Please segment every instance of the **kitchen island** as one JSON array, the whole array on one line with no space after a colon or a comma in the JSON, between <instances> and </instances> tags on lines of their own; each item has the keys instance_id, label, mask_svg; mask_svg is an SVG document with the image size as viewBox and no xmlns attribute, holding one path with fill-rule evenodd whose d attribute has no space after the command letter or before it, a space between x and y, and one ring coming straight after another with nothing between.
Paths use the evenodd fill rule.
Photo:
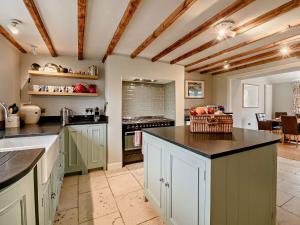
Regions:
<instances>
[{"instance_id":1,"label":"kitchen island","mask_svg":"<svg viewBox=\"0 0 300 225\"><path fill-rule=\"evenodd\" d=\"M156 128L143 130L143 144L145 176L145 196L167 224L187 225L276 225L276 192L277 158L276 144L280 138L269 132L233 128L232 134L214 134L190 133L188 126Z\"/></svg>"}]
</instances>

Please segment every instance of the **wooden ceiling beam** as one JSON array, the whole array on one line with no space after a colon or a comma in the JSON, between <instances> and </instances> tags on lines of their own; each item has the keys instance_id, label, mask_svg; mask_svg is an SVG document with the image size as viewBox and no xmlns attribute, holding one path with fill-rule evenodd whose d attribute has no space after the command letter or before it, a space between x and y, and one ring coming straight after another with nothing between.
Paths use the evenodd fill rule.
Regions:
<instances>
[{"instance_id":1,"label":"wooden ceiling beam","mask_svg":"<svg viewBox=\"0 0 300 225\"><path fill-rule=\"evenodd\" d=\"M236 45L223 50L208 56L201 59L195 61L186 65L185 64L185 68L190 67L205 61L219 56L221 55L246 46L257 42L268 38L279 34L284 33L293 29L297 27L300 27L300 23L298 23L294 25L288 25L288 27L278 31L274 32L270 34L264 35L258 38L240 43ZM204 65L203 67L210 67L205 65ZM208 63L207 65L209 65Z\"/></svg>"},{"instance_id":2,"label":"wooden ceiling beam","mask_svg":"<svg viewBox=\"0 0 300 225\"><path fill-rule=\"evenodd\" d=\"M135 58L137 56L145 49L157 38L166 30L182 15L198 0L185 0L165 19L143 42L131 53L131 58Z\"/></svg>"},{"instance_id":3,"label":"wooden ceiling beam","mask_svg":"<svg viewBox=\"0 0 300 225\"><path fill-rule=\"evenodd\" d=\"M300 0L292 0L274 9L243 24L232 30L236 32L236 36L241 34L251 29L269 21L274 18L290 11L300 6ZM169 63L174 64L185 59L190 57L218 44L225 40L217 41L217 39L214 39L210 41L205 43L198 47L174 59Z\"/></svg>"},{"instance_id":4,"label":"wooden ceiling beam","mask_svg":"<svg viewBox=\"0 0 300 225\"><path fill-rule=\"evenodd\" d=\"M33 0L23 0L24 3L32 18L35 24L43 39L49 51L54 58L55 56L56 58L57 54L51 40L45 27L42 21L41 17Z\"/></svg>"},{"instance_id":5,"label":"wooden ceiling beam","mask_svg":"<svg viewBox=\"0 0 300 225\"><path fill-rule=\"evenodd\" d=\"M235 71L251 67L265 64L278 61L289 58L295 57L299 57L300 55L300 50L296 51L291 52L289 55L288 55L284 57L280 55L281 56L277 56L270 58L259 61L258 61L251 63L239 66L225 70L223 70L212 73L212 75L216 75L233 71ZM299 48L300 46L299 42L297 48Z\"/></svg>"},{"instance_id":6,"label":"wooden ceiling beam","mask_svg":"<svg viewBox=\"0 0 300 225\"><path fill-rule=\"evenodd\" d=\"M86 14L87 0L78 0L77 4L78 8L78 60L82 60L83 58L84 41L85 25Z\"/></svg>"},{"instance_id":7,"label":"wooden ceiling beam","mask_svg":"<svg viewBox=\"0 0 300 225\"><path fill-rule=\"evenodd\" d=\"M278 46L283 43L285 43L293 40L299 38L299 35L293 36L295 35L284 38L278 41L273 42L269 44L261 46L257 48L253 49L244 52L238 53L240 54L235 55L225 58L222 59L203 66L197 67L186 71L189 72L191 72L200 71L202 74L204 69L205 70L209 67L211 67L221 63L224 63L225 61L229 62L235 59L236 59L262 51Z\"/></svg>"},{"instance_id":8,"label":"wooden ceiling beam","mask_svg":"<svg viewBox=\"0 0 300 225\"><path fill-rule=\"evenodd\" d=\"M17 42L13 36L11 36L0 24L0 34L4 36L4 38L5 38L15 47L22 53L27 53L27 51Z\"/></svg>"},{"instance_id":9,"label":"wooden ceiling beam","mask_svg":"<svg viewBox=\"0 0 300 225\"><path fill-rule=\"evenodd\" d=\"M256 0L236 0L235 2L227 7L217 14L206 21L190 32L185 35L181 38L159 53L152 58L153 63L154 62L178 48L192 39L202 33L208 29L214 24L215 24L221 20L233 14L238 11L247 6L251 3L255 1Z\"/></svg>"},{"instance_id":10,"label":"wooden ceiling beam","mask_svg":"<svg viewBox=\"0 0 300 225\"><path fill-rule=\"evenodd\" d=\"M107 49L106 53L103 58L102 61L104 63L107 57L107 56L112 54L114 49L118 43L122 36L126 28L133 16L139 5L141 1L142 0L130 0L126 9L118 26L110 43Z\"/></svg>"}]
</instances>

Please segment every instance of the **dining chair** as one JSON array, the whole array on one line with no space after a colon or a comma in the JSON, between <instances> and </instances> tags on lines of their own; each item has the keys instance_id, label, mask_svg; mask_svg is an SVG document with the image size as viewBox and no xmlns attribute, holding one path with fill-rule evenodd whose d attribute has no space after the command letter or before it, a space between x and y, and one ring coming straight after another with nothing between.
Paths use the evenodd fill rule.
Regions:
<instances>
[{"instance_id":1,"label":"dining chair","mask_svg":"<svg viewBox=\"0 0 300 225\"><path fill-rule=\"evenodd\" d=\"M295 116L298 118L296 119L300 119L300 114L295 114Z\"/></svg>"},{"instance_id":2,"label":"dining chair","mask_svg":"<svg viewBox=\"0 0 300 225\"><path fill-rule=\"evenodd\" d=\"M287 116L287 112L275 112L275 118L280 118L282 116Z\"/></svg>"},{"instance_id":3,"label":"dining chair","mask_svg":"<svg viewBox=\"0 0 300 225\"><path fill-rule=\"evenodd\" d=\"M258 130L267 130L272 131L272 121L268 120L267 121L266 114L264 113L258 113L254 114L256 115L257 124L258 126Z\"/></svg>"},{"instance_id":4,"label":"dining chair","mask_svg":"<svg viewBox=\"0 0 300 225\"><path fill-rule=\"evenodd\" d=\"M299 134L299 130L298 126L297 117L295 116L281 116L282 135L282 143L284 143L285 135L287 135L290 143L291 139L291 135L293 135L295 137L296 141L296 147L298 146Z\"/></svg>"}]
</instances>

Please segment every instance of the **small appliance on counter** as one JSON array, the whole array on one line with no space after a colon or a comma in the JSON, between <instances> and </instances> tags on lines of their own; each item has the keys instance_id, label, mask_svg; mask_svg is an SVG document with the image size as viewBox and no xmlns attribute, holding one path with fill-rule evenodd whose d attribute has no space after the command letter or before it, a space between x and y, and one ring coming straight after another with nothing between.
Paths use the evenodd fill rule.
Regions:
<instances>
[{"instance_id":1,"label":"small appliance on counter","mask_svg":"<svg viewBox=\"0 0 300 225\"><path fill-rule=\"evenodd\" d=\"M8 112L7 107L5 103L1 103L0 101L0 130L4 130L5 128L5 120L6 120L8 116Z\"/></svg>"},{"instance_id":2,"label":"small appliance on counter","mask_svg":"<svg viewBox=\"0 0 300 225\"><path fill-rule=\"evenodd\" d=\"M63 107L60 111L62 125L64 126L69 123L70 117L73 116L74 116L73 113L74 112L70 109L66 107Z\"/></svg>"},{"instance_id":3,"label":"small appliance on counter","mask_svg":"<svg viewBox=\"0 0 300 225\"><path fill-rule=\"evenodd\" d=\"M8 107L8 116L5 121L5 127L8 128L15 128L20 127L20 118L18 114L17 114L19 110L19 109L15 102L14 104Z\"/></svg>"},{"instance_id":4,"label":"small appliance on counter","mask_svg":"<svg viewBox=\"0 0 300 225\"><path fill-rule=\"evenodd\" d=\"M39 106L30 104L22 104L20 108L20 115L22 122L23 120L25 124L37 124L40 118L41 114L41 108Z\"/></svg>"}]
</instances>

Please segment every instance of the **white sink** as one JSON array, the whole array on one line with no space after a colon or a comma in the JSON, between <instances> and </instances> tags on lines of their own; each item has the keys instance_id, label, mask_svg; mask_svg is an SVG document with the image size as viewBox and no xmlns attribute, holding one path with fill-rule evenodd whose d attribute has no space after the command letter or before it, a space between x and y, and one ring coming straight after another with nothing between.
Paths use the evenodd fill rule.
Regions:
<instances>
[{"instance_id":1,"label":"white sink","mask_svg":"<svg viewBox=\"0 0 300 225\"><path fill-rule=\"evenodd\" d=\"M19 150L27 150L39 148L44 148L45 152L41 159L42 175L42 183L46 183L50 175L55 162L59 154L59 140L58 135L45 135L45 136L23 137L11 138L1 139L0 142L0 152L14 151Z\"/></svg>"}]
</instances>

